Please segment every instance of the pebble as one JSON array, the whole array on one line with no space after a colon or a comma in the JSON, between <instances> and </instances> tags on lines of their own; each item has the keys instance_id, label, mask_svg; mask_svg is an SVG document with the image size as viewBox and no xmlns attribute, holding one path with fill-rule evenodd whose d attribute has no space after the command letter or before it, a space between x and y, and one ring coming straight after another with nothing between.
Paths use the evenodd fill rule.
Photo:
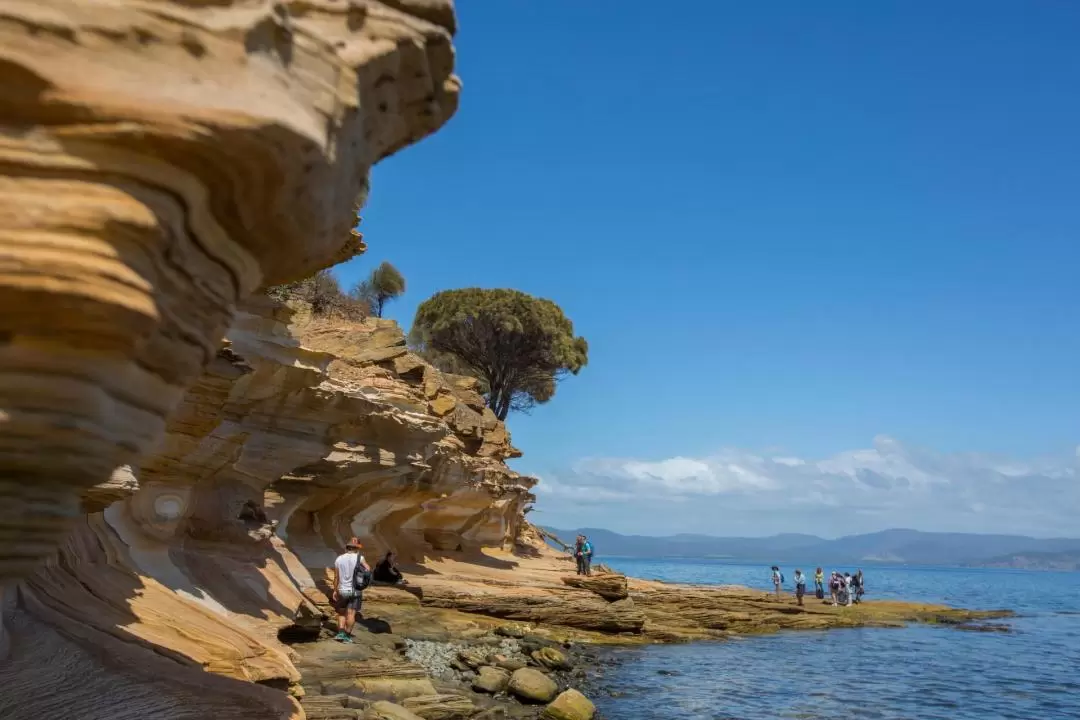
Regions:
<instances>
[{"instance_id":1,"label":"pebble","mask_svg":"<svg viewBox=\"0 0 1080 720\"><path fill-rule=\"evenodd\" d=\"M460 651L475 647L470 643L444 642L406 639L405 644L405 658L422 667L437 678L449 680L458 677L458 671L453 667ZM519 641L508 638L500 638L499 643L487 649L507 657L524 660Z\"/></svg>"}]
</instances>

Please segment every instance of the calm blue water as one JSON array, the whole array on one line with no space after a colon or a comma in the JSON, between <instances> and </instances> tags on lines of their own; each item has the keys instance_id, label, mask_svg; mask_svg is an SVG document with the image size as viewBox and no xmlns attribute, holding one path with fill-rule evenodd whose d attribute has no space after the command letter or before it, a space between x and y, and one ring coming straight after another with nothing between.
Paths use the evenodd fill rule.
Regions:
<instances>
[{"instance_id":1,"label":"calm blue water","mask_svg":"<svg viewBox=\"0 0 1080 720\"><path fill-rule=\"evenodd\" d=\"M621 696L595 695L598 707L606 720L747 720L760 718L922 720L985 720L989 718L1044 720L1080 718L1080 573L863 565L869 599L890 598L934 602L979 609L1011 608L1022 615L1011 622L1013 634L982 633L915 625L902 629L863 629L781 634L722 642L612 650L611 656L623 662L605 673L603 686ZM770 590L768 567L705 560L605 558L603 562L630 575L676 582L736 584ZM795 566L783 568L789 585ZM812 579L813 565L801 566Z\"/></svg>"}]
</instances>

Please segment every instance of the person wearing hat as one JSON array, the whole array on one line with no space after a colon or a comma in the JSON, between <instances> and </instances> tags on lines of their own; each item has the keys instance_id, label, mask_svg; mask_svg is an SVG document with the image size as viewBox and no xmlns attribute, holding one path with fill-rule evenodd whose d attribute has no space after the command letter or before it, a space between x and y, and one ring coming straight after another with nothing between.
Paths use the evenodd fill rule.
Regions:
<instances>
[{"instance_id":1,"label":"person wearing hat","mask_svg":"<svg viewBox=\"0 0 1080 720\"><path fill-rule=\"evenodd\" d=\"M358 566L365 572L371 571L359 550L362 546L358 538L352 537L346 544L344 553L335 559L334 570L332 601L338 616L338 632L334 639L340 642L352 643L352 632L362 601L362 595L355 582Z\"/></svg>"}]
</instances>

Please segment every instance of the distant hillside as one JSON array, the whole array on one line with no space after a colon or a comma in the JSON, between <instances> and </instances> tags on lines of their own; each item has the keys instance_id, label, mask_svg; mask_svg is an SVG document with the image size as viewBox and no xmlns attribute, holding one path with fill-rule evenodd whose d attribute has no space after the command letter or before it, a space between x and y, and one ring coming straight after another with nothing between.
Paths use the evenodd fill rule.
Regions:
<instances>
[{"instance_id":1,"label":"distant hillside","mask_svg":"<svg viewBox=\"0 0 1080 720\"><path fill-rule=\"evenodd\" d=\"M948 533L929 533L912 530L896 529L829 540L810 535L786 534L760 538L726 537L686 534L658 537L620 534L597 528L567 530L547 528L568 543L580 532L589 536L599 558L603 556L726 558L739 561L756 562L850 563L865 562L942 565L983 565L987 563L1023 562L1023 558L1030 558L1032 563L1051 562L1050 555L1061 554L1060 562L1066 562L1069 553L1080 555L1080 539L1043 539L1011 535ZM1018 565L994 565L1005 567L1026 567Z\"/></svg>"},{"instance_id":2,"label":"distant hillside","mask_svg":"<svg viewBox=\"0 0 1080 720\"><path fill-rule=\"evenodd\" d=\"M1012 554L986 560L973 564L978 567L1027 569L1054 571L1080 571L1080 552L1065 551L1067 552L1032 552Z\"/></svg>"}]
</instances>

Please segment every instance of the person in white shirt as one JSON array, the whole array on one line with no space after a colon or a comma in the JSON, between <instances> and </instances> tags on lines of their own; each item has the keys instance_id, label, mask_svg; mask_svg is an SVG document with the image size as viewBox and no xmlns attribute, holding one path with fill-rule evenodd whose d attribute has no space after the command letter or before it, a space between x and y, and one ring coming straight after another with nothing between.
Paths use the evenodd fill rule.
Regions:
<instances>
[{"instance_id":1,"label":"person in white shirt","mask_svg":"<svg viewBox=\"0 0 1080 720\"><path fill-rule=\"evenodd\" d=\"M346 545L345 552L336 558L333 571L333 583L332 602L338 615L338 632L334 640L347 643L353 642L352 633L356 618L362 603L362 592L356 586L354 580L358 566L365 572L371 572L364 558L359 552L362 546L358 538L352 537Z\"/></svg>"}]
</instances>

